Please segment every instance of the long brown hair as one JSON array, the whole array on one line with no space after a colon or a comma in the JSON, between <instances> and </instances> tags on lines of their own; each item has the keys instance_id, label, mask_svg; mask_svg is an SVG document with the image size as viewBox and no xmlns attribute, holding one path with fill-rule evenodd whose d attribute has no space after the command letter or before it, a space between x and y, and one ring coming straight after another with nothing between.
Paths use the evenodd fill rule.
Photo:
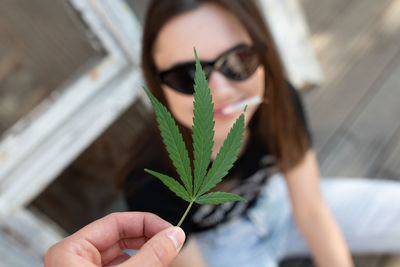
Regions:
<instances>
[{"instance_id":1,"label":"long brown hair","mask_svg":"<svg viewBox=\"0 0 400 267\"><path fill-rule=\"evenodd\" d=\"M205 3L215 3L235 15L247 31L259 56L265 72L265 95L266 103L260 105L249 124L251 136L257 135L266 149L277 158L277 167L284 172L295 166L301 160L309 146L309 141L300 116L296 112L294 107L295 103L286 81L278 54L270 34L256 5L250 0L153 0L149 6L144 25L142 44L142 68L145 79L150 90L160 102L167 106L167 102L157 76L157 70L153 58L153 50L158 35L163 26L171 19L181 14L195 9ZM130 164L137 166L142 166L143 162L152 160L150 153L157 153L154 151L150 152L147 148L140 149L136 147L136 151L140 156L131 158ZM191 130L177 122L189 151L190 156L192 153L192 147ZM148 129L154 129L155 120L151 120L152 122ZM148 156L143 155L142 151L147 151ZM144 133L148 138L149 134ZM167 153L162 153L165 157Z\"/></svg>"}]
</instances>

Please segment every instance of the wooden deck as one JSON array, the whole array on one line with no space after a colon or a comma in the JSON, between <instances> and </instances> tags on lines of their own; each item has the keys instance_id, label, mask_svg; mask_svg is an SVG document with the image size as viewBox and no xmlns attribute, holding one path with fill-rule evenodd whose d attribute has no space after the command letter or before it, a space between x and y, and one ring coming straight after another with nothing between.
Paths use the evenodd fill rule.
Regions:
<instances>
[{"instance_id":1,"label":"wooden deck","mask_svg":"<svg viewBox=\"0 0 400 267\"><path fill-rule=\"evenodd\" d=\"M323 175L334 176L351 176L400 178L400 170L395 168L400 161L395 162L397 148L400 144L400 15L400 1L396 0L374 1L366 0L349 2L340 0L335 0L335 8L325 11L329 6L319 8L312 0L304 0L305 8L309 18L309 22L313 35L313 41L326 76L326 84L304 95L315 139L315 146L319 155Z\"/></svg>"},{"instance_id":2,"label":"wooden deck","mask_svg":"<svg viewBox=\"0 0 400 267\"><path fill-rule=\"evenodd\" d=\"M400 0L359 0L355 1L339 0L301 0L312 34L312 41L323 69L326 80L323 85L303 93L305 103L312 129L315 149L317 150L323 176L386 178L400 180L400 14ZM400 258L372 255L370 256L355 257L357 266L376 267L400 267ZM313 266L308 260L298 260L286 262L281 266Z\"/></svg>"}]
</instances>

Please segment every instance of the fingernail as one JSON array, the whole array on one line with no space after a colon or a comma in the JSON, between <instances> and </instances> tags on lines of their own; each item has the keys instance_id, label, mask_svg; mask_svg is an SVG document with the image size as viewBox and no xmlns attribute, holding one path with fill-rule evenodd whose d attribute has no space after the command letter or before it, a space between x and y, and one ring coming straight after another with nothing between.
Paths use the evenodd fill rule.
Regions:
<instances>
[{"instance_id":1,"label":"fingernail","mask_svg":"<svg viewBox=\"0 0 400 267\"><path fill-rule=\"evenodd\" d=\"M168 238L172 241L177 251L179 251L181 248L185 239L185 234L183 230L179 227L174 227L170 228L167 234Z\"/></svg>"}]
</instances>

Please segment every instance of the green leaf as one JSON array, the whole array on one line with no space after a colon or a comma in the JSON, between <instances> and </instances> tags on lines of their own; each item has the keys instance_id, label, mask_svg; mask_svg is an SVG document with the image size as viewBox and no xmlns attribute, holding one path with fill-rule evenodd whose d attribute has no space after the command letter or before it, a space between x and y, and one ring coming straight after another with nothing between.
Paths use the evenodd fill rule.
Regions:
<instances>
[{"instance_id":1,"label":"green leaf","mask_svg":"<svg viewBox=\"0 0 400 267\"><path fill-rule=\"evenodd\" d=\"M183 183L183 186L173 178L157 172L146 169L144 170L153 175L159 179L177 195L190 203L178 224L178 227L183 222L194 202L201 204L219 204L234 201L247 201L243 198L234 194L222 192L205 193L215 186L226 175L236 159L241 147L244 129L244 116L242 113L232 127L211 168L207 174L207 170L212 152L214 132L213 107L210 90L195 49L196 66L194 90L194 99L193 136L193 168L194 179L193 181L191 166L189 159L188 152L182 137L174 120L166 108L144 87L143 87L151 102L154 108L162 138L171 159Z\"/></svg>"},{"instance_id":2,"label":"green leaf","mask_svg":"<svg viewBox=\"0 0 400 267\"><path fill-rule=\"evenodd\" d=\"M143 169L147 172L158 178L162 182L172 191L179 197L189 202L191 202L191 198L188 194L188 193L182 185L173 178L163 174L147 169Z\"/></svg>"},{"instance_id":3,"label":"green leaf","mask_svg":"<svg viewBox=\"0 0 400 267\"><path fill-rule=\"evenodd\" d=\"M242 197L235 194L223 192L213 192L201 196L196 199L195 202L199 204L220 204L228 202L237 201L248 201Z\"/></svg>"},{"instance_id":4,"label":"green leaf","mask_svg":"<svg viewBox=\"0 0 400 267\"><path fill-rule=\"evenodd\" d=\"M194 91L194 113L192 131L193 129L193 143L194 153L193 151L194 159L194 186L193 195L196 195L205 176L209 164L212 151L214 132L213 128L215 123L213 119L214 113L212 112L213 108L212 98L205 75L202 69L195 49L194 49L196 64Z\"/></svg>"},{"instance_id":5,"label":"green leaf","mask_svg":"<svg viewBox=\"0 0 400 267\"><path fill-rule=\"evenodd\" d=\"M218 153L214 162L199 190L198 194L194 196L201 195L208 191L221 181L224 176L226 175L236 159L241 147L244 129L244 116L245 115L241 114L232 127L219 152Z\"/></svg>"},{"instance_id":6,"label":"green leaf","mask_svg":"<svg viewBox=\"0 0 400 267\"><path fill-rule=\"evenodd\" d=\"M151 93L147 88L143 87L146 93L149 97L154 109L157 119L162 138L170 157L189 195L192 196L193 189L192 180L191 168L188 153L182 136L178 129L178 127L175 122L171 115L168 111Z\"/></svg>"}]
</instances>

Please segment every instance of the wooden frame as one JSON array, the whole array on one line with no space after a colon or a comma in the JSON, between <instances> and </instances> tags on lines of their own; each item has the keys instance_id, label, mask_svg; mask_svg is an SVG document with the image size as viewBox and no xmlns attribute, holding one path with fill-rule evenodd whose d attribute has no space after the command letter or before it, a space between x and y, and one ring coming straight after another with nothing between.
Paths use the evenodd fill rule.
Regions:
<instances>
[{"instance_id":1,"label":"wooden frame","mask_svg":"<svg viewBox=\"0 0 400 267\"><path fill-rule=\"evenodd\" d=\"M130 9L123 0L70 0L72 7L81 15L82 19L101 43L107 54L95 67L68 84L60 95L44 101L37 109L42 110L34 121L21 120L8 131L5 139L0 142L0 219L1 235L0 250L5 257L4 262L18 266L41 264L41 259L48 247L58 241L64 234L57 226L36 212L26 209L27 204L46 188L49 183L67 166L131 104L137 96L142 83L139 67L139 59L141 27Z\"/></svg>"}]
</instances>

